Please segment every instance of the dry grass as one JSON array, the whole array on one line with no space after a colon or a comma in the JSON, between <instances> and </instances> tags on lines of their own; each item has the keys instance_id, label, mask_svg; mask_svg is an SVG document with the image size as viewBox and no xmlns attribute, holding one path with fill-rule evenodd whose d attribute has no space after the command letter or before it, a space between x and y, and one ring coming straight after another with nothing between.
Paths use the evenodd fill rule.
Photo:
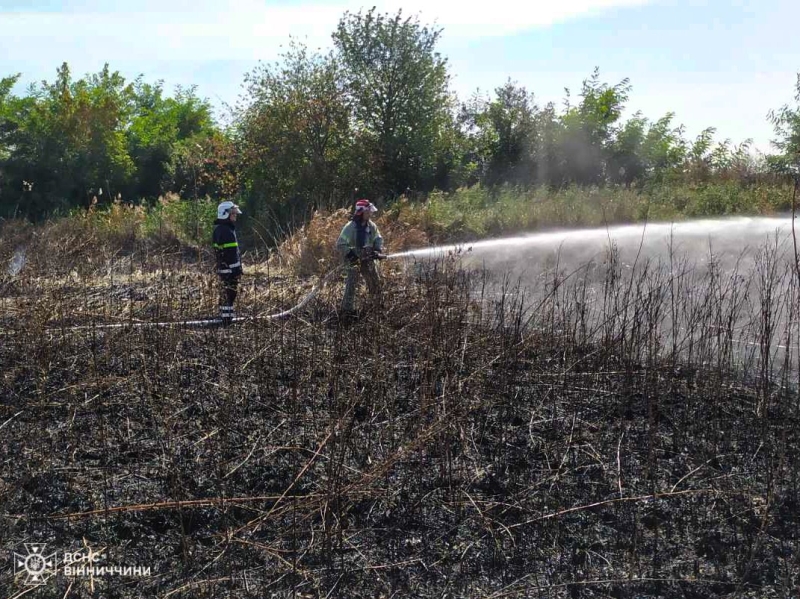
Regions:
<instances>
[{"instance_id":1,"label":"dry grass","mask_svg":"<svg viewBox=\"0 0 800 599\"><path fill-rule=\"evenodd\" d=\"M343 226L347 223L351 213L344 209L340 209L331 213L316 212L309 223L288 238L280 247L275 260L299 276L317 275L326 272L341 262L335 247L335 243ZM425 232L405 221L379 214L375 219L385 240L387 251L398 252L428 246L428 238Z\"/></svg>"},{"instance_id":2,"label":"dry grass","mask_svg":"<svg viewBox=\"0 0 800 599\"><path fill-rule=\"evenodd\" d=\"M791 597L799 585L800 402L797 395L800 286L783 259L766 246L753 273L697 273L649 262L629 272L610 255L602 272L548 273L529 297L510 282L461 269L455 260L422 265L387 280L386 307L349 326L330 319L341 289L335 288L296 318L279 322L255 320L230 329L130 329L70 331L57 324L195 316L214 308L213 275L196 263L151 253L100 264L70 280L22 275L10 280L15 302L3 295L4 326L0 354L0 546L14 552L26 542L45 542L55 550L75 550L85 542L110 548L113 561L152 566L155 576L145 579L102 579L53 582L41 596L190 597L497 597L614 598ZM281 310L304 292L299 279L260 263L242 293L242 312L253 314ZM49 259L54 273L72 271L79 254ZM8 567L0 572L0 589L20 588ZM321 241L343 224L332 214Z\"/></svg>"}]
</instances>

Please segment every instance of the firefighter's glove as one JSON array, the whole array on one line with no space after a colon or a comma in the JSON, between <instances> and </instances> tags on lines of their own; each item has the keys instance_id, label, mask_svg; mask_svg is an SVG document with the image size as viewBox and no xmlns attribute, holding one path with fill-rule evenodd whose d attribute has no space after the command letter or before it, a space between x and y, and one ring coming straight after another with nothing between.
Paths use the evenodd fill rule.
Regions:
<instances>
[{"instance_id":1,"label":"firefighter's glove","mask_svg":"<svg viewBox=\"0 0 800 599\"><path fill-rule=\"evenodd\" d=\"M376 260L381 260L387 257L374 248L370 247L365 247L362 250L361 260L365 262L370 262Z\"/></svg>"}]
</instances>

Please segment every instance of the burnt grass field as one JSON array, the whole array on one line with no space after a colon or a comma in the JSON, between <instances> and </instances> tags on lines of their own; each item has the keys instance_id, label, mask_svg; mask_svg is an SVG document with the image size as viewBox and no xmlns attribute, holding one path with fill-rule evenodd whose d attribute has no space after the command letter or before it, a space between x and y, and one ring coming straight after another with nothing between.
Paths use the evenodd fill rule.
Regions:
<instances>
[{"instance_id":1,"label":"burnt grass field","mask_svg":"<svg viewBox=\"0 0 800 599\"><path fill-rule=\"evenodd\" d=\"M295 317L278 321L253 319L228 329L175 327L70 330L70 326L204 317L216 313L216 289L206 267L179 256L132 256L60 270L53 265L64 256L31 256L19 274L0 279L0 597L494 597L798 597L799 580L797 275L767 247L750 276L714 271L696 277L656 264L645 264L632 275L609 258L597 287L587 287L587 276L552 273L527 292L510 280L464 270L449 260L406 270L388 264L383 304L371 307L361 292L362 319L346 324L335 317L341 281ZM106 563L149 566L148 577L51 578L44 586L27 587L11 556L30 542L46 543L49 552L105 548ZM261 264L245 276L239 309L241 316L276 312L295 304L311 286Z\"/></svg>"}]
</instances>

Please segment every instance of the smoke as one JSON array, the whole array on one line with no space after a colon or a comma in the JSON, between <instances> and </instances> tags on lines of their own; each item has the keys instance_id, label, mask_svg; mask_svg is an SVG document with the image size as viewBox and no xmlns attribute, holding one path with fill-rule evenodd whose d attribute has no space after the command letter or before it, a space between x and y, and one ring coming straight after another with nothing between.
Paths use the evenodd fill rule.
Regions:
<instances>
[{"instance_id":1,"label":"smoke","mask_svg":"<svg viewBox=\"0 0 800 599\"><path fill-rule=\"evenodd\" d=\"M487 270L480 294L490 303L505 295L522 301L526 309L544 305L550 296L564 323L579 321L591 329L607 322L611 314L604 301L607 289L627 318L647 311L646 303L662 305L667 289L675 293L682 312L674 317L665 309L658 324L663 348L674 342L683 348L694 346L685 340L705 339L708 325L727 330L738 362L762 359L752 353L764 343L769 343L774 365L783 364L787 328L794 319L789 292L794 280L791 218L736 218L557 231L411 251L389 256L415 263L451 257L464 267ZM698 324L688 316L702 313L710 303L717 303L713 308L723 324L708 321ZM768 339L763 336L764 314L771 314L770 324L777 333Z\"/></svg>"},{"instance_id":2,"label":"smoke","mask_svg":"<svg viewBox=\"0 0 800 599\"><path fill-rule=\"evenodd\" d=\"M26 253L24 248L19 248L15 250L14 254L10 260L7 269L8 274L13 277L17 275L22 270L26 263Z\"/></svg>"}]
</instances>

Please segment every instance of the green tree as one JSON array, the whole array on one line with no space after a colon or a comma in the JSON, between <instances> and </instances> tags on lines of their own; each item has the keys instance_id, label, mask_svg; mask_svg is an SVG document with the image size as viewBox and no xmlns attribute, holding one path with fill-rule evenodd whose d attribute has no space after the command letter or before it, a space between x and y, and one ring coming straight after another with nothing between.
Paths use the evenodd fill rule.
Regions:
<instances>
[{"instance_id":1,"label":"green tree","mask_svg":"<svg viewBox=\"0 0 800 599\"><path fill-rule=\"evenodd\" d=\"M0 79L0 160L6 159L11 149L9 143L11 133L16 129L17 125L14 120L13 115L14 112L13 105L17 99L10 93L19 79L20 75L18 74Z\"/></svg>"},{"instance_id":2,"label":"green tree","mask_svg":"<svg viewBox=\"0 0 800 599\"><path fill-rule=\"evenodd\" d=\"M517 185L528 185L535 182L537 138L536 121L537 109L532 96L524 87L519 87L510 81L495 90L496 99L491 102L477 102L462 109L462 122L467 126L482 165L483 183L492 186L505 183Z\"/></svg>"},{"instance_id":3,"label":"green tree","mask_svg":"<svg viewBox=\"0 0 800 599\"><path fill-rule=\"evenodd\" d=\"M20 75L18 74L0 79L0 190L2 190L6 176L5 169L5 165L12 151L11 139L12 135L18 126L14 117L16 112L14 106L17 102L17 98L12 95L11 91L19 79Z\"/></svg>"},{"instance_id":4,"label":"green tree","mask_svg":"<svg viewBox=\"0 0 800 599\"><path fill-rule=\"evenodd\" d=\"M599 69L596 68L591 76L583 82L580 96L581 100L577 106L569 106L569 95L566 102L566 111L562 118L564 126L562 141L562 152L567 162L566 182L584 184L600 184L606 179L606 162L613 153L613 139L616 132L615 125L620 117L630 90L629 80L625 79L613 86L600 82Z\"/></svg>"},{"instance_id":5,"label":"green tree","mask_svg":"<svg viewBox=\"0 0 800 599\"><path fill-rule=\"evenodd\" d=\"M140 78L129 85L118 72L112 72L107 65L98 73L74 80L66 62L58 69L55 81L32 85L24 97L16 98L9 93L17 77L3 79L0 83L0 205L4 212L39 218L51 213L88 205L96 196L102 203L120 195L127 200L152 198L171 190L185 191L187 177L184 158L186 144L211 146L218 155L203 159L214 161L214 177L228 187L230 155L212 119L209 103L197 97L195 88L178 88L174 97L165 97L161 84L145 84ZM221 185L205 185L211 191L218 192Z\"/></svg>"},{"instance_id":6,"label":"green tree","mask_svg":"<svg viewBox=\"0 0 800 599\"><path fill-rule=\"evenodd\" d=\"M55 82L32 86L25 101L17 102L10 118L15 125L8 141L13 149L3 165L8 176L3 191L4 203L17 202L20 213L36 218L53 211L88 203L93 195L102 195L100 190L105 188L107 197L126 188L135 167L128 153L123 129L130 109L130 89L117 72L111 72L107 66L99 73L74 82L66 63L59 68ZM16 191L24 188L26 192L20 202Z\"/></svg>"},{"instance_id":7,"label":"green tree","mask_svg":"<svg viewBox=\"0 0 800 599\"><path fill-rule=\"evenodd\" d=\"M770 111L768 117L774 128L777 138L771 142L778 151L780 153L769 158L773 169L782 172L792 171L796 174L800 172L800 74L798 72L795 87L794 106L787 104L776 111Z\"/></svg>"},{"instance_id":8,"label":"green tree","mask_svg":"<svg viewBox=\"0 0 800 599\"><path fill-rule=\"evenodd\" d=\"M477 164L471 160L471 144L460 124L460 117L456 116L442 123L441 129L435 139L432 151L436 161L433 167L433 176L426 179L423 186L424 192L432 189L449 190L476 183L479 179L477 175ZM455 97L452 104L457 104Z\"/></svg>"},{"instance_id":9,"label":"green tree","mask_svg":"<svg viewBox=\"0 0 800 599\"><path fill-rule=\"evenodd\" d=\"M242 150L251 213L268 210L281 219L302 219L310 209L340 205L357 168L363 168L350 127L350 114L341 67L333 55L310 54L304 45L293 43L279 64L258 66L247 78L248 92L245 107L241 109L238 127L239 143Z\"/></svg>"},{"instance_id":10,"label":"green tree","mask_svg":"<svg viewBox=\"0 0 800 599\"><path fill-rule=\"evenodd\" d=\"M145 83L140 78L134 83L133 104L133 114L129 125L126 130L129 152L136 165L135 182L130 194L138 198L154 198L169 191L186 194L191 180L191 193L195 193L194 174L202 165L204 158L200 157L194 160L193 148L201 146L219 134L211 116L211 108L208 101L198 97L195 85L187 88L178 86L173 97L164 97L162 81L153 85Z\"/></svg>"},{"instance_id":11,"label":"green tree","mask_svg":"<svg viewBox=\"0 0 800 599\"><path fill-rule=\"evenodd\" d=\"M619 130L611 144L607 166L608 175L611 181L629 186L635 181L643 179L646 173L647 165L643 155L643 148L647 132L648 120L638 111L634 116L627 121Z\"/></svg>"},{"instance_id":12,"label":"green tree","mask_svg":"<svg viewBox=\"0 0 800 599\"><path fill-rule=\"evenodd\" d=\"M465 166L466 184L472 185L485 180L489 164L492 158L491 152L492 148L497 142L495 133L488 125L487 110L490 100L476 91L469 99L461 104L459 112L456 118L456 126L459 133L460 144L461 162Z\"/></svg>"},{"instance_id":13,"label":"green tree","mask_svg":"<svg viewBox=\"0 0 800 599\"><path fill-rule=\"evenodd\" d=\"M714 147L714 142L713 137L717 130L713 127L707 127L698 134L693 143L689 146L684 167L684 172L688 175L690 179L697 181L707 181L711 175L712 163L711 154Z\"/></svg>"},{"instance_id":14,"label":"green tree","mask_svg":"<svg viewBox=\"0 0 800 599\"><path fill-rule=\"evenodd\" d=\"M536 115L536 129L538 133L537 148L536 183L540 185L561 186L567 179L566 170L567 166L563 148L561 143L564 136L564 123L557 111L555 104L550 102Z\"/></svg>"},{"instance_id":15,"label":"green tree","mask_svg":"<svg viewBox=\"0 0 800 599\"><path fill-rule=\"evenodd\" d=\"M669 174L682 166L686 158L688 150L687 144L683 136L683 126L673 127L674 113L669 113L650 125L641 148L641 156L646 169L645 177L655 182L660 182Z\"/></svg>"},{"instance_id":16,"label":"green tree","mask_svg":"<svg viewBox=\"0 0 800 599\"><path fill-rule=\"evenodd\" d=\"M412 188L423 188L431 186L439 160L435 152L442 149L438 142L443 132L452 122L452 101L448 90L449 78L445 61L435 49L442 30L422 26L416 18L403 18L401 10L394 16L378 14L374 8L365 13L345 13L333 35L334 44L345 74L348 93L352 100L354 124L360 144L370 155L369 163L378 169L373 194L390 195Z\"/></svg>"},{"instance_id":17,"label":"green tree","mask_svg":"<svg viewBox=\"0 0 800 599\"><path fill-rule=\"evenodd\" d=\"M242 166L235 142L225 131L211 131L201 135L197 135L175 142L170 159L170 171L171 177L169 190L185 198L228 198L238 195L242 190L241 170Z\"/></svg>"}]
</instances>

